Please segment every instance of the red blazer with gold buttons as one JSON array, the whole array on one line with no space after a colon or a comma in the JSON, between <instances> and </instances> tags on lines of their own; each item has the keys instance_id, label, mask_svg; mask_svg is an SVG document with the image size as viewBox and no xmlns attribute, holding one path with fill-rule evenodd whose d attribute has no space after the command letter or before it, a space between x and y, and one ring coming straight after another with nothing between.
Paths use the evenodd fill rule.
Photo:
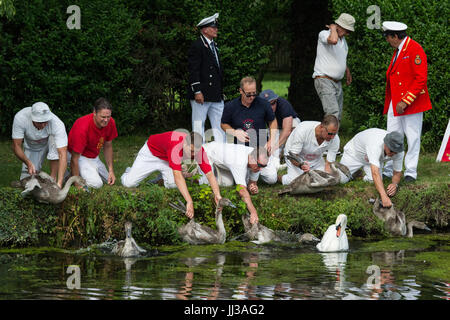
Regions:
<instances>
[{"instance_id":1,"label":"red blazer with gold buttons","mask_svg":"<svg viewBox=\"0 0 450 320\"><path fill-rule=\"evenodd\" d=\"M408 36L393 66L392 65L396 54L395 50L386 73L386 80L385 101L383 114L388 113L389 104L392 99L394 116L412 114L422 112L432 108L427 86L427 58L422 46ZM404 102L408 105L403 114L398 114L395 107L400 100Z\"/></svg>"}]
</instances>

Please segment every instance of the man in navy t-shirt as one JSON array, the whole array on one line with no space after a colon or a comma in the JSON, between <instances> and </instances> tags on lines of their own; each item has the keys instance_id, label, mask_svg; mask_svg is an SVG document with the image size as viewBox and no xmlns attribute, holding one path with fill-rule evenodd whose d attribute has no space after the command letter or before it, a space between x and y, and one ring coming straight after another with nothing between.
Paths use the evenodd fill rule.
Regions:
<instances>
[{"instance_id":1,"label":"man in navy t-shirt","mask_svg":"<svg viewBox=\"0 0 450 320\"><path fill-rule=\"evenodd\" d=\"M282 148L293 130L300 122L300 120L297 115L290 102L285 99L278 96L272 90L268 89L261 92L259 96L264 99L270 103L273 111L277 120L277 125L279 130L282 130L274 141L277 142L274 147L275 152L272 155L278 159L274 159L277 168L281 168L280 163L280 148Z\"/></svg>"},{"instance_id":2,"label":"man in navy t-shirt","mask_svg":"<svg viewBox=\"0 0 450 320\"><path fill-rule=\"evenodd\" d=\"M260 146L264 146L270 155L274 150L274 134L269 133L277 131L277 122L273 111L268 101L259 97L256 91L256 80L252 77L244 77L240 83L240 92L241 96L226 103L222 114L221 127L227 134L234 136L234 143L244 143L249 146L255 148ZM266 183L276 183L276 169L272 170L270 163L266 167L256 174L251 173L248 187L251 194L256 194L258 190L256 183L260 173ZM269 129L266 128L266 123L269 123Z\"/></svg>"}]
</instances>

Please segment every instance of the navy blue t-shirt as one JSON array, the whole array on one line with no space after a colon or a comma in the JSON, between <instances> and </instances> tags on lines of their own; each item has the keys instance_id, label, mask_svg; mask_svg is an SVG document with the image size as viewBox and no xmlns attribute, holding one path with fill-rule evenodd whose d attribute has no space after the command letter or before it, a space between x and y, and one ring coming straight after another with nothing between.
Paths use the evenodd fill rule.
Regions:
<instances>
[{"instance_id":1,"label":"navy blue t-shirt","mask_svg":"<svg viewBox=\"0 0 450 320\"><path fill-rule=\"evenodd\" d=\"M223 112L221 122L228 124L234 129L241 129L247 132L250 137L250 143L245 144L253 147L259 145L259 139L263 137L264 145L266 141L267 143L268 131L265 124L275 120L275 115L268 101L257 96L248 108L241 103L241 97L236 98L226 103ZM235 138L235 143L238 143L237 138ZM266 129L263 131L260 129ZM256 145L255 144L255 138L256 140Z\"/></svg>"},{"instance_id":2,"label":"navy blue t-shirt","mask_svg":"<svg viewBox=\"0 0 450 320\"><path fill-rule=\"evenodd\" d=\"M275 111L275 115L277 119L279 129L283 129L282 128L283 119L287 117L291 116L294 118L298 118L298 116L290 103L290 102L283 98L279 97L277 99L277 106Z\"/></svg>"}]
</instances>

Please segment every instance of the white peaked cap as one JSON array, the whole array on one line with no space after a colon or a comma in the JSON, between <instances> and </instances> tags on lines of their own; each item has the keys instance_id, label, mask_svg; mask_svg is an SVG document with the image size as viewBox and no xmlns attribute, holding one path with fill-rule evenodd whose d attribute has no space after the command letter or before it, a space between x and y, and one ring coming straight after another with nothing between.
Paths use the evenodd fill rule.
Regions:
<instances>
[{"instance_id":1,"label":"white peaked cap","mask_svg":"<svg viewBox=\"0 0 450 320\"><path fill-rule=\"evenodd\" d=\"M394 21L384 21L382 24L382 30L385 31L403 31L407 29L407 25L403 23Z\"/></svg>"}]
</instances>

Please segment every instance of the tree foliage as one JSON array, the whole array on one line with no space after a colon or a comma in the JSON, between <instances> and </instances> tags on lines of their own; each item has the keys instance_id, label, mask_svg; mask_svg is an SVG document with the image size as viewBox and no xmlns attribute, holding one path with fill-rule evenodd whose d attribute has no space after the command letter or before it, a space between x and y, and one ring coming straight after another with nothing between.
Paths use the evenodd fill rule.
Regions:
<instances>
[{"instance_id":1,"label":"tree foliage","mask_svg":"<svg viewBox=\"0 0 450 320\"><path fill-rule=\"evenodd\" d=\"M385 93L385 75L392 56L393 50L382 35L380 29L368 28L367 20L371 26L374 22L373 15L375 11L367 10L374 1L362 0L357 2L349 0L331 0L333 17L337 18L342 11L352 14L356 20L355 32L348 38L349 51L348 64L352 72L353 82L350 86L344 86L344 108L351 119L352 125L351 131L356 132L372 127L386 128L386 116L382 115ZM422 136L422 147L428 150L438 150L441 141L450 116L448 107L449 103L449 97L447 87L450 75L448 57L449 53L446 28L447 28L450 5L449 2L417 0L388 1L376 1L381 13L380 21L400 21L408 25L407 34L421 45L427 55L428 65L428 87L433 109L424 113Z\"/></svg>"}]
</instances>

